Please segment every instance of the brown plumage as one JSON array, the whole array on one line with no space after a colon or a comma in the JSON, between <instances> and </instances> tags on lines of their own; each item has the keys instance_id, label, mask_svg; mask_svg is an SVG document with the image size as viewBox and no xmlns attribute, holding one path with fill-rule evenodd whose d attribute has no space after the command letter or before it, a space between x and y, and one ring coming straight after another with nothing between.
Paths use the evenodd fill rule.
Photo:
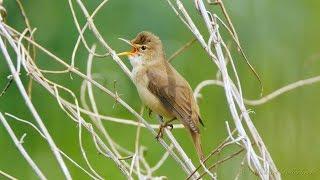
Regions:
<instances>
[{"instance_id":1,"label":"brown plumage","mask_svg":"<svg viewBox=\"0 0 320 180\"><path fill-rule=\"evenodd\" d=\"M132 75L140 97L144 104L149 107L152 111L169 120L162 125L159 130L158 136L162 136L162 129L166 126L174 119L179 119L191 135L198 155L201 160L204 156L201 145L200 131L198 126L200 122L203 125L200 117L199 108L196 102L191 88L187 81L173 68L166 59L160 39L156 36L149 32L141 32L131 42L134 49L130 52L121 53L118 55L128 55L130 61L133 67Z\"/></svg>"}]
</instances>

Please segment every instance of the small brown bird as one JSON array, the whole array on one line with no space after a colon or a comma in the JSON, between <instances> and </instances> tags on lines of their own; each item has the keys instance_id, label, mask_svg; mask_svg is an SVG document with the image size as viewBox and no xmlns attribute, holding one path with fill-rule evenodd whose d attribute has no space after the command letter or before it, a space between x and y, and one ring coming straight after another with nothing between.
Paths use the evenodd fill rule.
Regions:
<instances>
[{"instance_id":1,"label":"small brown bird","mask_svg":"<svg viewBox=\"0 0 320 180\"><path fill-rule=\"evenodd\" d=\"M133 48L131 52L123 52L118 54L119 56L123 55L127 55L133 68L132 71L132 76L142 102L155 113L167 119L164 123L160 125L157 137L158 138L162 137L163 129L169 126L174 127L170 123L176 119L179 119L185 127L190 132L198 155L200 159L204 159L201 143L200 133L198 125L203 123L200 117L199 108L193 95L192 89L188 83L169 63L166 59L161 40L156 36L149 32L143 31L136 36L131 42L127 41Z\"/></svg>"}]
</instances>

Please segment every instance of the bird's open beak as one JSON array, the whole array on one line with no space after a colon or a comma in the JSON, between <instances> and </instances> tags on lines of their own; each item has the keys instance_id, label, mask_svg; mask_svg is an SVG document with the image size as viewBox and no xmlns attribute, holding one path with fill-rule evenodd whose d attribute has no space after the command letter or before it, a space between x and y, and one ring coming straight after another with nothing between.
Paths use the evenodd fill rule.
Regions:
<instances>
[{"instance_id":1,"label":"bird's open beak","mask_svg":"<svg viewBox=\"0 0 320 180\"><path fill-rule=\"evenodd\" d=\"M117 54L119 56L128 56L133 54L130 52L122 52Z\"/></svg>"},{"instance_id":2,"label":"bird's open beak","mask_svg":"<svg viewBox=\"0 0 320 180\"><path fill-rule=\"evenodd\" d=\"M129 51L122 52L117 54L119 56L126 56L135 55L137 51L138 48L133 44L129 41L125 39L121 38L117 38L125 42L131 46L133 47L132 51L129 52Z\"/></svg>"}]
</instances>

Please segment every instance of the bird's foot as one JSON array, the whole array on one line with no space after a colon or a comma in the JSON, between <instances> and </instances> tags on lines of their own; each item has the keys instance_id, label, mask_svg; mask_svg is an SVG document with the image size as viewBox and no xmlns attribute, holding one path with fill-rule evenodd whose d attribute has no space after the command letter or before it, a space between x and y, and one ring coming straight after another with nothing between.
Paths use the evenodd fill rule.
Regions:
<instances>
[{"instance_id":1,"label":"bird's foot","mask_svg":"<svg viewBox=\"0 0 320 180\"><path fill-rule=\"evenodd\" d=\"M166 122L167 123L163 123L159 125L159 128L156 138L158 141L160 137L161 139L163 136L163 132L164 128L169 127L170 127L169 130L171 131L173 129L173 125Z\"/></svg>"},{"instance_id":2,"label":"bird's foot","mask_svg":"<svg viewBox=\"0 0 320 180\"><path fill-rule=\"evenodd\" d=\"M165 125L170 128L169 129L171 132L173 128L173 124L169 124Z\"/></svg>"}]
</instances>

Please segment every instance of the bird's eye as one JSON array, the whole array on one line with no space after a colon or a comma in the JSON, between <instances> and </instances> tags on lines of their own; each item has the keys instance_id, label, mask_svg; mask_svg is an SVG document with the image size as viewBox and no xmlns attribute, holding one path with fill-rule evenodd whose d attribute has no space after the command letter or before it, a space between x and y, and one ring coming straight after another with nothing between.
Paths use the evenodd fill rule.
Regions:
<instances>
[{"instance_id":1,"label":"bird's eye","mask_svg":"<svg viewBox=\"0 0 320 180\"><path fill-rule=\"evenodd\" d=\"M141 48L141 50L146 50L148 48L144 45L142 45Z\"/></svg>"}]
</instances>

